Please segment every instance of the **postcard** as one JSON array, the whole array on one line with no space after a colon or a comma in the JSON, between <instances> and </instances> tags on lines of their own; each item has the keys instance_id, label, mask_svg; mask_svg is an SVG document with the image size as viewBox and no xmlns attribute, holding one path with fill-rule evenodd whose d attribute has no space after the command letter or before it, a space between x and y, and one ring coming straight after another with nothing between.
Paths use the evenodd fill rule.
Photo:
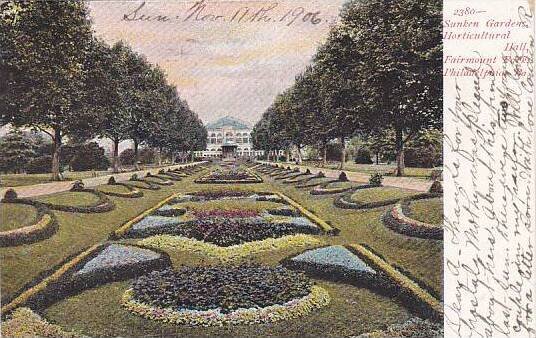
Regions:
<instances>
[{"instance_id":1,"label":"postcard","mask_svg":"<svg viewBox=\"0 0 536 338\"><path fill-rule=\"evenodd\" d=\"M500 337L536 337L536 147L534 65L534 1L520 0L2 0L0 4L0 325L2 337L359 337L363 338Z\"/></svg>"}]
</instances>

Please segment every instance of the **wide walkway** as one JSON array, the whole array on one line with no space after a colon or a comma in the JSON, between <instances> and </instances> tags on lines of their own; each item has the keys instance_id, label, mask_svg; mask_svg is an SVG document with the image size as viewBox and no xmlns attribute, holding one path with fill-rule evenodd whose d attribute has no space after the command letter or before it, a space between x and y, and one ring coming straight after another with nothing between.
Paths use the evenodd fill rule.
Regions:
<instances>
[{"instance_id":1,"label":"wide walkway","mask_svg":"<svg viewBox=\"0 0 536 338\"><path fill-rule=\"evenodd\" d=\"M140 177L144 177L149 172L156 175L160 169L165 169L163 170L180 168L186 166L203 163L205 162L192 162L194 163L181 164L135 171L126 172L87 178L80 180L84 183L85 187L92 187L104 184L106 184L111 176L115 177L116 181L128 181L132 175L136 174ZM66 191L70 189L74 181L63 181L59 182L52 182L32 185L15 187L13 188L19 197L32 197ZM0 198L3 198L5 191L10 188L6 187L7 188L0 188Z\"/></svg>"},{"instance_id":2,"label":"wide walkway","mask_svg":"<svg viewBox=\"0 0 536 338\"><path fill-rule=\"evenodd\" d=\"M427 192L434 181L410 177L398 177L384 176L383 183L384 186L389 186L414 190L422 192ZM258 163L285 165L285 167L289 166L293 168L299 167L302 172L308 169L314 174L315 174L321 171L328 177L333 178L337 178L341 172L341 170L314 167L314 166L299 165L288 163L278 163L263 161L258 161ZM349 171L345 171L349 180L363 183L368 182L370 175L363 173Z\"/></svg>"}]
</instances>

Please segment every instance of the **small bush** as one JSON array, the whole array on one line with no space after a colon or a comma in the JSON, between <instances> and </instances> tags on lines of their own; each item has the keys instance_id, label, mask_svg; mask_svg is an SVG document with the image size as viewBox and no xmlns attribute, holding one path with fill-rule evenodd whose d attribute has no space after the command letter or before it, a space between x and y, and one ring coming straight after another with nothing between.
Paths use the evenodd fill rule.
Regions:
<instances>
[{"instance_id":1,"label":"small bush","mask_svg":"<svg viewBox=\"0 0 536 338\"><path fill-rule=\"evenodd\" d=\"M85 186L83 182L79 180L78 180L74 182L70 190L73 191L83 191L85 188Z\"/></svg>"},{"instance_id":2,"label":"small bush","mask_svg":"<svg viewBox=\"0 0 536 338\"><path fill-rule=\"evenodd\" d=\"M324 178L325 176L325 174L321 171L319 171L316 176L318 178Z\"/></svg>"},{"instance_id":3,"label":"small bush","mask_svg":"<svg viewBox=\"0 0 536 338\"><path fill-rule=\"evenodd\" d=\"M360 148L357 152L357 154L355 158L355 163L358 164L372 164L373 162L371 158L370 152L369 150L364 148Z\"/></svg>"},{"instance_id":4,"label":"small bush","mask_svg":"<svg viewBox=\"0 0 536 338\"><path fill-rule=\"evenodd\" d=\"M433 182L429 190L430 193L443 193L443 190L442 185L440 181L437 180Z\"/></svg>"},{"instance_id":5,"label":"small bush","mask_svg":"<svg viewBox=\"0 0 536 338\"><path fill-rule=\"evenodd\" d=\"M161 169L157 172L160 174L165 174L166 173L164 169Z\"/></svg>"},{"instance_id":6,"label":"small bush","mask_svg":"<svg viewBox=\"0 0 536 338\"><path fill-rule=\"evenodd\" d=\"M116 184L116 180L115 180L114 176L111 176L108 180L108 184L111 185Z\"/></svg>"},{"instance_id":7,"label":"small bush","mask_svg":"<svg viewBox=\"0 0 536 338\"><path fill-rule=\"evenodd\" d=\"M146 177L153 177L153 174L151 172L147 172Z\"/></svg>"},{"instance_id":8,"label":"small bush","mask_svg":"<svg viewBox=\"0 0 536 338\"><path fill-rule=\"evenodd\" d=\"M308 167L305 172L306 175L310 175L311 173L310 169Z\"/></svg>"},{"instance_id":9,"label":"small bush","mask_svg":"<svg viewBox=\"0 0 536 338\"><path fill-rule=\"evenodd\" d=\"M4 200L9 201L14 200L18 198L18 196L15 190L11 188L6 191L4 196Z\"/></svg>"},{"instance_id":10,"label":"small bush","mask_svg":"<svg viewBox=\"0 0 536 338\"><path fill-rule=\"evenodd\" d=\"M369 179L369 184L375 186L381 186L383 181L383 175L379 173L373 173Z\"/></svg>"},{"instance_id":11,"label":"small bush","mask_svg":"<svg viewBox=\"0 0 536 338\"><path fill-rule=\"evenodd\" d=\"M133 174L130 179L131 181L138 180L138 178L139 178L137 174Z\"/></svg>"},{"instance_id":12,"label":"small bush","mask_svg":"<svg viewBox=\"0 0 536 338\"><path fill-rule=\"evenodd\" d=\"M346 173L345 172L341 172L338 178L338 180L342 182L345 182L349 181L349 180Z\"/></svg>"}]
</instances>

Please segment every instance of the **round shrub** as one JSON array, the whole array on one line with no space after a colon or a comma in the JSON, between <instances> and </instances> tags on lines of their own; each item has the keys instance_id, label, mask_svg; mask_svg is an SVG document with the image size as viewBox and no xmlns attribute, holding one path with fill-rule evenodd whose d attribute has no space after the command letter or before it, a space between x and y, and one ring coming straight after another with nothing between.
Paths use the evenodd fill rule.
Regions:
<instances>
[{"instance_id":1,"label":"round shrub","mask_svg":"<svg viewBox=\"0 0 536 338\"><path fill-rule=\"evenodd\" d=\"M308 167L305 172L306 175L310 175L311 173L310 169Z\"/></svg>"},{"instance_id":2,"label":"round shrub","mask_svg":"<svg viewBox=\"0 0 536 338\"><path fill-rule=\"evenodd\" d=\"M184 267L176 272L170 269L154 271L147 275L139 278L132 284L133 298L137 301L156 307L194 310L201 311L218 309L225 314L241 308L260 308L278 304L283 304L292 300L306 296L311 292L312 281L302 273L292 271L282 267L266 267L251 265L242 265L233 267L216 266L212 267Z\"/></svg>"},{"instance_id":3,"label":"round shrub","mask_svg":"<svg viewBox=\"0 0 536 338\"><path fill-rule=\"evenodd\" d=\"M316 176L318 178L324 178L325 176L325 174L321 171L319 171Z\"/></svg>"},{"instance_id":4,"label":"round shrub","mask_svg":"<svg viewBox=\"0 0 536 338\"><path fill-rule=\"evenodd\" d=\"M83 182L79 180L78 180L74 182L70 190L73 191L83 191L85 188L85 186Z\"/></svg>"},{"instance_id":5,"label":"round shrub","mask_svg":"<svg viewBox=\"0 0 536 338\"><path fill-rule=\"evenodd\" d=\"M138 180L138 178L139 178L137 174L133 174L130 179L131 181Z\"/></svg>"},{"instance_id":6,"label":"round shrub","mask_svg":"<svg viewBox=\"0 0 536 338\"><path fill-rule=\"evenodd\" d=\"M111 185L116 184L116 181L114 176L111 176L108 180L108 184Z\"/></svg>"},{"instance_id":7,"label":"round shrub","mask_svg":"<svg viewBox=\"0 0 536 338\"><path fill-rule=\"evenodd\" d=\"M349 180L346 173L345 172L341 172L338 178L338 180L342 182L345 182L349 181Z\"/></svg>"},{"instance_id":8,"label":"round shrub","mask_svg":"<svg viewBox=\"0 0 536 338\"><path fill-rule=\"evenodd\" d=\"M167 172L163 169L160 169L158 172L158 174L164 174Z\"/></svg>"},{"instance_id":9,"label":"round shrub","mask_svg":"<svg viewBox=\"0 0 536 338\"><path fill-rule=\"evenodd\" d=\"M373 186L381 186L383 181L383 175L379 173L373 173L369 179L369 184Z\"/></svg>"},{"instance_id":10,"label":"round shrub","mask_svg":"<svg viewBox=\"0 0 536 338\"><path fill-rule=\"evenodd\" d=\"M151 172L147 172L146 177L154 177L154 176Z\"/></svg>"},{"instance_id":11,"label":"round shrub","mask_svg":"<svg viewBox=\"0 0 536 338\"><path fill-rule=\"evenodd\" d=\"M17 193L14 189L10 188L5 192L4 197L3 199L7 201L11 201L17 199L18 197Z\"/></svg>"},{"instance_id":12,"label":"round shrub","mask_svg":"<svg viewBox=\"0 0 536 338\"><path fill-rule=\"evenodd\" d=\"M441 182L437 180L435 180L432 184L430 188L429 187L429 192L432 193L443 193L443 190Z\"/></svg>"}]
</instances>

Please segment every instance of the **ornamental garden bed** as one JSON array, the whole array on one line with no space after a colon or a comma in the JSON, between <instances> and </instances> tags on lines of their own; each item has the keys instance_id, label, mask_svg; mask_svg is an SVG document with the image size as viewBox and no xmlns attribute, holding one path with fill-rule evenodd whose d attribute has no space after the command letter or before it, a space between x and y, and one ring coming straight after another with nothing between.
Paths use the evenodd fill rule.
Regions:
<instances>
[{"instance_id":1,"label":"ornamental garden bed","mask_svg":"<svg viewBox=\"0 0 536 338\"><path fill-rule=\"evenodd\" d=\"M17 246L17 245L28 244L43 240L53 235L57 230L58 226L56 218L49 208L42 204L28 199L16 199L4 200L0 203L0 219L2 226L2 231L0 231L0 247Z\"/></svg>"},{"instance_id":2,"label":"ornamental garden bed","mask_svg":"<svg viewBox=\"0 0 536 338\"><path fill-rule=\"evenodd\" d=\"M231 267L185 267L175 272L171 270L155 271L136 280L123 296L122 305L131 312L151 320L163 321L174 324L194 326L235 325L269 323L301 317L329 304L330 298L326 290L315 285L305 275L288 270L282 267L271 267L243 265Z\"/></svg>"},{"instance_id":3,"label":"ornamental garden bed","mask_svg":"<svg viewBox=\"0 0 536 338\"><path fill-rule=\"evenodd\" d=\"M73 187L72 191L58 193L39 197L35 199L35 200L49 209L67 212L82 213L98 213L109 212L115 208L115 204L103 193L94 189L79 188Z\"/></svg>"},{"instance_id":4,"label":"ornamental garden bed","mask_svg":"<svg viewBox=\"0 0 536 338\"><path fill-rule=\"evenodd\" d=\"M303 182L298 183L300 184L295 185L295 187L300 189L311 188L322 185L336 182L338 181L337 179L327 178L322 176L320 177L317 176Z\"/></svg>"},{"instance_id":5,"label":"ornamental garden bed","mask_svg":"<svg viewBox=\"0 0 536 338\"><path fill-rule=\"evenodd\" d=\"M137 188L149 190L160 190L161 188L161 184L156 184L156 183L146 179L141 179L136 176L138 175L133 175L129 180L128 184Z\"/></svg>"},{"instance_id":6,"label":"ornamental garden bed","mask_svg":"<svg viewBox=\"0 0 536 338\"><path fill-rule=\"evenodd\" d=\"M236 169L223 169L219 170L215 170L207 174L200 177L193 182L203 184L238 184L261 183L263 182L262 178L255 174L251 172L246 170Z\"/></svg>"},{"instance_id":7,"label":"ornamental garden bed","mask_svg":"<svg viewBox=\"0 0 536 338\"><path fill-rule=\"evenodd\" d=\"M90 288L112 282L126 280L145 274L153 270L168 268L171 264L169 257L165 252L155 249L148 249L133 245L127 245L115 243L104 243L95 245L68 258L58 266L53 268L50 273L43 276L39 276L22 289L23 290L9 299L3 300L2 312L3 316L16 308L22 306L26 306L39 311L60 300L76 294Z\"/></svg>"},{"instance_id":8,"label":"ornamental garden bed","mask_svg":"<svg viewBox=\"0 0 536 338\"><path fill-rule=\"evenodd\" d=\"M357 183L348 181L335 181L333 182L328 182L315 187L310 193L313 195L322 195L337 194L346 192L359 186Z\"/></svg>"},{"instance_id":9,"label":"ornamental garden bed","mask_svg":"<svg viewBox=\"0 0 536 338\"><path fill-rule=\"evenodd\" d=\"M424 193L420 193L416 191L392 187L388 187L373 185L363 185L351 190L343 195L334 200L334 205L340 208L347 209L368 209L386 206L394 204L405 198L422 198L427 196L432 197L438 196L438 194Z\"/></svg>"},{"instance_id":10,"label":"ornamental garden bed","mask_svg":"<svg viewBox=\"0 0 536 338\"><path fill-rule=\"evenodd\" d=\"M402 200L387 211L383 217L384 224L391 229L399 233L409 236L430 239L443 239L443 230L442 223L443 219L442 198L430 198L428 194ZM415 219L414 210L420 219L424 220Z\"/></svg>"},{"instance_id":11,"label":"ornamental garden bed","mask_svg":"<svg viewBox=\"0 0 536 338\"><path fill-rule=\"evenodd\" d=\"M143 197L143 193L135 187L131 185L124 183L117 182L113 181L113 182L106 185L102 185L97 188L97 190L109 196L119 197L126 198L138 198Z\"/></svg>"}]
</instances>

